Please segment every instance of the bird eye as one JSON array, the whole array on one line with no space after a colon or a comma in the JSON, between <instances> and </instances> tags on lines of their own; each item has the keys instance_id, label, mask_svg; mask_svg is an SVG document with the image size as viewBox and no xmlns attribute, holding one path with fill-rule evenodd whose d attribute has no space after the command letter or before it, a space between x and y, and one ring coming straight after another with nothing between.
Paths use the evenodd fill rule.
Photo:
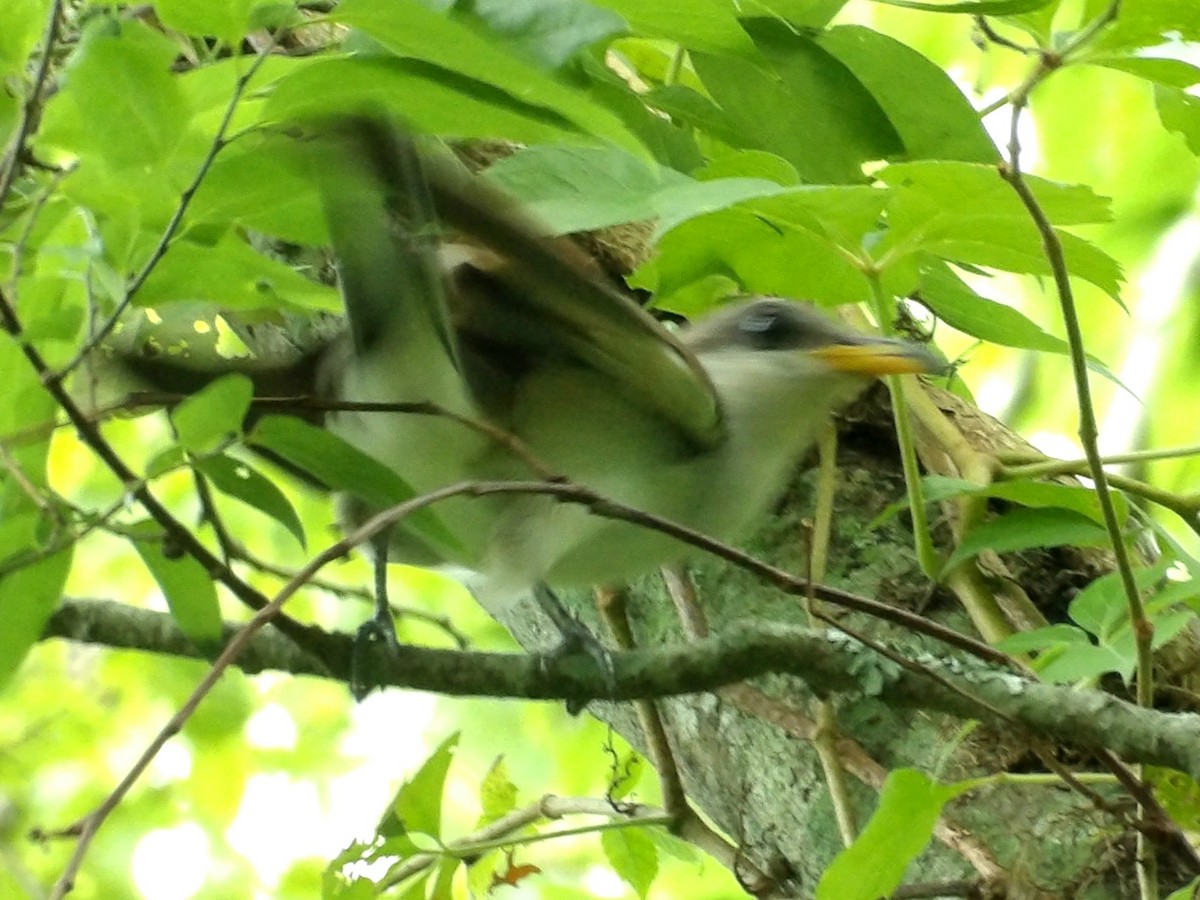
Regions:
<instances>
[{"instance_id":1,"label":"bird eye","mask_svg":"<svg viewBox=\"0 0 1200 900\"><path fill-rule=\"evenodd\" d=\"M743 317L740 323L741 330L748 334L759 335L769 332L778 325L779 315L773 311L763 312L752 312Z\"/></svg>"},{"instance_id":2,"label":"bird eye","mask_svg":"<svg viewBox=\"0 0 1200 900\"><path fill-rule=\"evenodd\" d=\"M747 339L757 347L768 348L777 346L786 339L790 331L791 321L776 303L763 303L750 307L738 322L738 328Z\"/></svg>"}]
</instances>

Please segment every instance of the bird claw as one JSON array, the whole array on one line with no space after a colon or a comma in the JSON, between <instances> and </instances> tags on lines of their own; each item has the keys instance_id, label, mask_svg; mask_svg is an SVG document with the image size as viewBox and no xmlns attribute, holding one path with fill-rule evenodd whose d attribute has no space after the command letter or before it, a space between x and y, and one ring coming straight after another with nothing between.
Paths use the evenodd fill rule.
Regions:
<instances>
[{"instance_id":1,"label":"bird claw","mask_svg":"<svg viewBox=\"0 0 1200 900\"><path fill-rule=\"evenodd\" d=\"M613 655L582 622L570 616L555 619L555 625L562 637L558 645L541 656L540 662L543 672L547 671L550 664L582 656L592 662L600 671L604 680L604 693L609 697L615 696L617 688L615 665ZM579 715L591 699L570 698L565 701L567 712L573 716Z\"/></svg>"},{"instance_id":2,"label":"bird claw","mask_svg":"<svg viewBox=\"0 0 1200 900\"><path fill-rule=\"evenodd\" d=\"M397 657L401 651L401 647L390 612L381 615L376 615L362 624L355 635L351 661L350 691L355 700L360 702L381 684L372 669L372 663L379 658L374 645L382 643L389 657Z\"/></svg>"}]
</instances>

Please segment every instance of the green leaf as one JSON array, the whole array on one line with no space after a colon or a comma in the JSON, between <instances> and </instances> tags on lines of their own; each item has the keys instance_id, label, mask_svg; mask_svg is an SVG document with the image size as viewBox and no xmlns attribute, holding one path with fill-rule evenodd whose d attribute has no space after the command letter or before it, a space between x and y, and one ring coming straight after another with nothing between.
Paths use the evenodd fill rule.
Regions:
<instances>
[{"instance_id":1,"label":"green leaf","mask_svg":"<svg viewBox=\"0 0 1200 900\"><path fill-rule=\"evenodd\" d=\"M256 142L248 135L225 149L207 172L190 208L188 222L193 227L206 224L226 225L233 223L302 245L317 246L329 243L329 238L320 203L311 182L297 166L290 165L275 142Z\"/></svg>"},{"instance_id":2,"label":"green leaf","mask_svg":"<svg viewBox=\"0 0 1200 900\"><path fill-rule=\"evenodd\" d=\"M921 772L909 769L896 769L889 773L881 790L877 809L855 842L835 858L823 875L816 889L816 900L873 900L891 895L900 884L907 867L928 844L945 804L973 787L972 781L945 786L934 782Z\"/></svg>"},{"instance_id":3,"label":"green leaf","mask_svg":"<svg viewBox=\"0 0 1200 900\"><path fill-rule=\"evenodd\" d=\"M919 301L950 326L971 336L1000 345L1065 355L1069 353L1069 345L1063 340L1049 334L1018 310L980 295L969 286L944 262L934 257L925 257L919 267L921 283Z\"/></svg>"},{"instance_id":4,"label":"green leaf","mask_svg":"<svg viewBox=\"0 0 1200 900\"><path fill-rule=\"evenodd\" d=\"M682 223L666 235L658 245L659 255L650 266L636 273L631 283L645 285L651 276L656 290L668 294L714 274L734 274L746 291L806 299L825 304L857 302L869 295L869 286L861 270L852 263L836 241L829 239L818 219L810 229L761 215L753 209L740 207L724 210Z\"/></svg>"},{"instance_id":5,"label":"green leaf","mask_svg":"<svg viewBox=\"0 0 1200 900\"><path fill-rule=\"evenodd\" d=\"M726 153L712 160L692 174L699 180L708 181L724 178L749 178L766 180L778 185L789 187L796 187L800 185L800 178L795 169L785 159L765 151L753 150L738 150Z\"/></svg>"},{"instance_id":6,"label":"green leaf","mask_svg":"<svg viewBox=\"0 0 1200 900\"><path fill-rule=\"evenodd\" d=\"M1119 573L1113 572L1095 579L1076 594L1068 607L1068 615L1073 621L1093 635L1101 639L1109 637L1121 623L1127 621L1128 607L1122 580ZM1157 565L1133 570L1134 580L1140 591L1147 590L1164 576L1168 564L1163 562Z\"/></svg>"},{"instance_id":7,"label":"green leaf","mask_svg":"<svg viewBox=\"0 0 1200 900\"><path fill-rule=\"evenodd\" d=\"M0 404L0 435L6 436L18 433L32 425L47 425L45 433L30 440L14 441L6 445L5 451L8 457L0 468L0 482L10 466L17 466L25 479L39 488L47 485L47 461L55 416L57 404L45 388L13 338L7 331L0 329L0 377L4 386L5 401ZM23 491L18 491L15 504L0 494L0 523L31 501ZM0 543L0 554L6 554L7 545Z\"/></svg>"},{"instance_id":8,"label":"green leaf","mask_svg":"<svg viewBox=\"0 0 1200 900\"><path fill-rule=\"evenodd\" d=\"M875 99L900 137L906 156L913 159L932 158L984 163L999 162L999 154L974 109L958 87L941 68L907 45L867 27L849 25L832 28L819 33L817 43L846 66Z\"/></svg>"},{"instance_id":9,"label":"green leaf","mask_svg":"<svg viewBox=\"0 0 1200 900\"><path fill-rule=\"evenodd\" d=\"M425 761L414 775L400 787L377 829L377 834L388 838L415 833L441 838L441 815L446 778L459 740L459 733L455 732L447 737Z\"/></svg>"},{"instance_id":10,"label":"green leaf","mask_svg":"<svg viewBox=\"0 0 1200 900\"><path fill-rule=\"evenodd\" d=\"M668 293L659 293L654 299L655 308L669 311L690 318L694 318L713 310L723 302L743 294L741 284L725 275L711 274L697 279ZM650 270L643 270L638 274L648 276Z\"/></svg>"},{"instance_id":11,"label":"green leaf","mask_svg":"<svg viewBox=\"0 0 1200 900\"><path fill-rule=\"evenodd\" d=\"M37 43L40 34L44 26L46 14L45 5L41 0L7 0L4 12L4 27L0 29L0 73L6 75L18 73L27 63L28 57Z\"/></svg>"},{"instance_id":12,"label":"green leaf","mask_svg":"<svg viewBox=\"0 0 1200 900\"><path fill-rule=\"evenodd\" d=\"M497 820L515 809L518 793L517 787L510 779L502 757L498 757L488 771L481 785L480 794L482 813L479 824L482 825Z\"/></svg>"},{"instance_id":13,"label":"green leaf","mask_svg":"<svg viewBox=\"0 0 1200 900\"><path fill-rule=\"evenodd\" d=\"M1034 11L1048 6L1057 0L947 0L947 2L930 2L930 0L873 0L881 4L926 12L957 13L986 16L1002 16Z\"/></svg>"},{"instance_id":14,"label":"green leaf","mask_svg":"<svg viewBox=\"0 0 1200 900\"><path fill-rule=\"evenodd\" d=\"M1125 56L1088 56L1085 61L1090 65L1095 65L1130 74L1147 81L1164 86L1185 89L1200 83L1200 69L1196 66L1178 59Z\"/></svg>"},{"instance_id":15,"label":"green leaf","mask_svg":"<svg viewBox=\"0 0 1200 900\"><path fill-rule=\"evenodd\" d=\"M770 14L799 27L817 29L827 26L832 18L847 4L848 0L755 0L753 6L766 11Z\"/></svg>"},{"instance_id":16,"label":"green leaf","mask_svg":"<svg viewBox=\"0 0 1200 900\"><path fill-rule=\"evenodd\" d=\"M721 0L657 0L653 3L642 0L594 0L597 5L614 10L622 15L637 33L676 42L691 50L744 59L761 66L762 60L754 45L743 30L735 14L736 7Z\"/></svg>"},{"instance_id":17,"label":"green leaf","mask_svg":"<svg viewBox=\"0 0 1200 900\"><path fill-rule=\"evenodd\" d=\"M150 306L187 301L202 301L232 310L273 310L283 306L322 312L336 312L342 309L341 298L334 288L305 277L286 265L257 252L238 235L228 234L214 246L184 240L176 241L156 267L137 297L137 305Z\"/></svg>"},{"instance_id":18,"label":"green leaf","mask_svg":"<svg viewBox=\"0 0 1200 900\"><path fill-rule=\"evenodd\" d=\"M786 188L764 179L738 178L698 181L666 168L653 166L616 148L584 148L559 145L527 148L489 167L486 176L523 203L531 214L556 234L590 230L626 222L657 219L660 234L685 220L727 207L747 199L776 193Z\"/></svg>"},{"instance_id":19,"label":"green leaf","mask_svg":"<svg viewBox=\"0 0 1200 900\"><path fill-rule=\"evenodd\" d=\"M1200 40L1200 8L1190 0L1155 0L1151 2L1123 4L1118 18L1099 34L1092 49L1132 49L1136 52L1162 44L1171 37L1183 42Z\"/></svg>"},{"instance_id":20,"label":"green leaf","mask_svg":"<svg viewBox=\"0 0 1200 900\"><path fill-rule=\"evenodd\" d=\"M1168 895L1164 900L1194 900L1197 891L1200 890L1200 875L1187 884Z\"/></svg>"},{"instance_id":21,"label":"green leaf","mask_svg":"<svg viewBox=\"0 0 1200 900\"><path fill-rule=\"evenodd\" d=\"M220 492L241 501L276 521L295 537L301 548L307 547L304 528L295 509L287 498L274 483L244 462L221 454L201 458L194 462L195 468L208 478Z\"/></svg>"},{"instance_id":22,"label":"green leaf","mask_svg":"<svg viewBox=\"0 0 1200 900\"><path fill-rule=\"evenodd\" d=\"M895 188L888 210L888 231L874 253L891 264L906 255L926 251L949 260L1035 275L1051 275L1040 232L1012 188L1000 178L995 167L968 163L929 161L891 165L877 174L878 180ZM1028 176L1029 186L1049 220L1056 225L1104 221L1109 217L1108 202L1085 187L1060 185ZM1121 271L1118 262L1079 237L1055 228L1070 273L1093 282L1119 302Z\"/></svg>"},{"instance_id":23,"label":"green leaf","mask_svg":"<svg viewBox=\"0 0 1200 900\"><path fill-rule=\"evenodd\" d=\"M30 649L41 637L46 624L60 600L73 557L73 544L58 552L30 562L0 578L0 594L3 598L3 615L4 627L0 629L0 687L4 686L18 669ZM0 526L0 534L5 533L4 551L7 556L14 548L10 526L13 521L11 517ZM34 516L30 514L29 521L33 522Z\"/></svg>"},{"instance_id":24,"label":"green leaf","mask_svg":"<svg viewBox=\"0 0 1200 900\"><path fill-rule=\"evenodd\" d=\"M792 190L744 203L745 209L776 227L801 232L808 232L825 240L833 247L842 248L842 257L850 257L844 264L860 270L851 260L861 256L864 240L879 227L881 214L888 200L887 190L858 186L801 186Z\"/></svg>"},{"instance_id":25,"label":"green leaf","mask_svg":"<svg viewBox=\"0 0 1200 900\"><path fill-rule=\"evenodd\" d=\"M805 34L797 34L776 20L749 20L743 23L759 48L774 66L774 74L739 59L696 53L690 59L713 100L722 108L742 138L734 146L767 150L789 161L805 181L817 183L849 183L863 181L861 167L864 162L893 156L904 150L899 137L872 94L843 63Z\"/></svg>"},{"instance_id":26,"label":"green leaf","mask_svg":"<svg viewBox=\"0 0 1200 900\"><path fill-rule=\"evenodd\" d=\"M463 865L462 861L449 856L438 862L436 870L436 878L432 887L426 892L412 894L412 900L454 900L454 894L452 890L453 881L459 867Z\"/></svg>"},{"instance_id":27,"label":"green leaf","mask_svg":"<svg viewBox=\"0 0 1200 900\"><path fill-rule=\"evenodd\" d=\"M1157 110L1163 125L1167 130L1180 134L1193 154L1200 155L1200 100L1179 89L1157 86L1154 93Z\"/></svg>"},{"instance_id":28,"label":"green leaf","mask_svg":"<svg viewBox=\"0 0 1200 900\"><path fill-rule=\"evenodd\" d=\"M1195 610L1200 600L1200 581L1189 578L1184 580L1169 580L1157 589L1146 602L1146 607L1148 612L1180 604L1186 604Z\"/></svg>"},{"instance_id":29,"label":"green leaf","mask_svg":"<svg viewBox=\"0 0 1200 900\"><path fill-rule=\"evenodd\" d=\"M475 0L470 6L470 14L485 23L492 34L500 38L521 58L535 61L546 68L558 69L583 50L626 31L626 23L620 16L580 0ZM463 6L455 8L456 14L462 15Z\"/></svg>"},{"instance_id":30,"label":"green leaf","mask_svg":"<svg viewBox=\"0 0 1200 900\"><path fill-rule=\"evenodd\" d=\"M180 403L171 413L171 418L179 437L180 445L193 452L200 453L211 449L221 442L240 433L253 396L253 385L247 376L235 373L220 377Z\"/></svg>"},{"instance_id":31,"label":"green leaf","mask_svg":"<svg viewBox=\"0 0 1200 900\"><path fill-rule=\"evenodd\" d=\"M417 494L394 470L325 430L291 417L267 416L258 422L246 438L247 443L261 448L308 473L331 490L349 492L382 509L412 499ZM430 547L433 555L453 559L462 552L462 545L445 527L430 508L414 512L400 526Z\"/></svg>"},{"instance_id":32,"label":"green leaf","mask_svg":"<svg viewBox=\"0 0 1200 900\"><path fill-rule=\"evenodd\" d=\"M643 100L650 108L666 114L679 124L703 132L730 146L740 146L746 141L746 137L739 124L707 96L686 85L664 85L653 88L644 95Z\"/></svg>"},{"instance_id":33,"label":"green leaf","mask_svg":"<svg viewBox=\"0 0 1200 900\"><path fill-rule=\"evenodd\" d=\"M1056 647L1078 644L1091 646L1091 639L1082 629L1066 624L1058 624L1028 631L1017 632L1002 639L995 644L996 648L1010 654L1019 654L1037 652Z\"/></svg>"},{"instance_id":34,"label":"green leaf","mask_svg":"<svg viewBox=\"0 0 1200 900\"><path fill-rule=\"evenodd\" d=\"M134 537L133 546L162 591L172 614L183 633L205 654L213 654L218 647L222 631L222 623L215 585L210 574L197 560L176 548L168 547L162 527L149 519L129 525L127 529Z\"/></svg>"},{"instance_id":35,"label":"green leaf","mask_svg":"<svg viewBox=\"0 0 1200 900\"><path fill-rule=\"evenodd\" d=\"M674 859L695 866L700 866L704 857L703 852L693 844L673 835L665 829L659 828L646 828L643 833L652 841L659 851Z\"/></svg>"},{"instance_id":36,"label":"green leaf","mask_svg":"<svg viewBox=\"0 0 1200 900\"><path fill-rule=\"evenodd\" d=\"M982 214L988 218L1007 218L1029 221L1029 214L1011 187L1001 179L996 166L956 161L927 161L892 164L876 173L876 179L897 189L897 197L905 201L896 212L902 219L903 230L911 230L919 222L909 221L908 217L921 218L931 213L943 217L974 217ZM1077 225L1110 221L1112 216L1109 198L1098 195L1088 186L1056 183L1036 176L1025 175L1025 179L1042 209L1054 225Z\"/></svg>"},{"instance_id":37,"label":"green leaf","mask_svg":"<svg viewBox=\"0 0 1200 900\"><path fill-rule=\"evenodd\" d=\"M192 0L156 0L155 12L165 25L188 35L217 37L228 44L236 44L245 34L249 24L249 10L256 0L206 0L199 2Z\"/></svg>"},{"instance_id":38,"label":"green leaf","mask_svg":"<svg viewBox=\"0 0 1200 900\"><path fill-rule=\"evenodd\" d=\"M507 51L485 31L473 29L414 2L396 3L391 0L344 0L331 15L336 21L360 29L398 56L423 61L499 89L524 103L551 111L583 132L612 142L637 154L645 154L645 149L614 114L579 92ZM454 110L460 121L466 121L461 110Z\"/></svg>"},{"instance_id":39,"label":"green leaf","mask_svg":"<svg viewBox=\"0 0 1200 900\"><path fill-rule=\"evenodd\" d=\"M94 155L114 171L160 167L168 159L186 131L190 120L190 108L170 68L177 51L171 41L136 19L119 21L102 14L89 22L79 47L68 60L63 88L49 101L38 139L86 157Z\"/></svg>"},{"instance_id":40,"label":"green leaf","mask_svg":"<svg viewBox=\"0 0 1200 900\"><path fill-rule=\"evenodd\" d=\"M1160 800L1167 815L1180 827L1189 831L1200 829L1200 783L1186 773L1171 769L1147 766L1145 770L1147 779L1153 787L1156 798ZM1177 893L1169 896L1168 900L1195 900L1195 896L1190 892L1181 898ZM1192 886L1200 886L1200 876L1192 882Z\"/></svg>"},{"instance_id":41,"label":"green leaf","mask_svg":"<svg viewBox=\"0 0 1200 900\"><path fill-rule=\"evenodd\" d=\"M1001 481L982 486L960 479L931 475L922 479L925 501L929 503L941 502L956 496L984 496L1005 500L1033 508L1057 508L1076 512L1102 525L1104 517L1094 491L1086 487L1032 480ZM872 521L870 528L874 527L908 506L907 501L898 501L891 504ZM1112 494L1119 522L1124 523L1128 515L1128 502L1122 494Z\"/></svg>"},{"instance_id":42,"label":"green leaf","mask_svg":"<svg viewBox=\"0 0 1200 900\"><path fill-rule=\"evenodd\" d=\"M638 827L626 827L601 831L600 841L603 852L616 873L633 888L639 897L645 898L658 872L659 866L657 849L652 841Z\"/></svg>"},{"instance_id":43,"label":"green leaf","mask_svg":"<svg viewBox=\"0 0 1200 900\"><path fill-rule=\"evenodd\" d=\"M1116 672L1127 678L1134 664L1133 657L1123 656L1110 647L1087 644L1074 644L1048 650L1036 661L1034 668L1044 680L1055 683L1067 684L1093 679L1110 672Z\"/></svg>"},{"instance_id":44,"label":"green leaf","mask_svg":"<svg viewBox=\"0 0 1200 900\"><path fill-rule=\"evenodd\" d=\"M463 138L502 138L529 143L580 137L579 129L566 119L552 111L499 91L485 82L457 76L434 65L408 59L357 57L316 61L279 80L267 102L265 116L278 120L293 120L357 110L387 109L422 133Z\"/></svg>"},{"instance_id":45,"label":"green leaf","mask_svg":"<svg viewBox=\"0 0 1200 900\"><path fill-rule=\"evenodd\" d=\"M1071 353L1067 342L1045 332L1019 311L978 294L948 265L935 257L925 256L919 266L920 292L918 300L946 324L980 340L1043 353L1055 353L1065 356ZM1092 354L1087 354L1087 367L1124 388L1120 378Z\"/></svg>"},{"instance_id":46,"label":"green leaf","mask_svg":"<svg viewBox=\"0 0 1200 900\"><path fill-rule=\"evenodd\" d=\"M1033 509L1023 507L978 525L968 532L943 567L942 574L986 549L1001 553L1018 551L1036 547L1071 546L1101 546L1108 542L1107 531L1092 520L1074 511L1055 508Z\"/></svg>"}]
</instances>

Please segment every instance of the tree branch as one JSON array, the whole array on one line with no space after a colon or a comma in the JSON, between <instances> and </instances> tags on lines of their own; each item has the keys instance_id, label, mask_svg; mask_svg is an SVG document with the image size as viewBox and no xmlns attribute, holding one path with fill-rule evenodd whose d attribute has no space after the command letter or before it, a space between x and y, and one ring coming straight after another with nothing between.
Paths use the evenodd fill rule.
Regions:
<instances>
[{"instance_id":1,"label":"tree branch","mask_svg":"<svg viewBox=\"0 0 1200 900\"><path fill-rule=\"evenodd\" d=\"M690 644L613 652L613 694L607 695L607 676L589 659L503 653L468 652L408 646L395 658L382 651L372 664L381 684L449 695L587 701L598 698L628 700L705 692L770 673L788 673L803 679L817 694L844 693L871 696L893 706L936 711L987 722L1015 723L1067 745L1090 750L1107 749L1130 761L1170 767L1200 779L1200 716L1143 709L1106 694L1041 683L957 658L927 656L919 660L937 679L899 667L839 634L762 622L733 624L720 634ZM66 602L51 619L45 635L200 658L167 614L134 609L112 602ZM353 636L327 633L321 643L321 667L268 627L251 637L235 664L251 674L271 668L348 680ZM229 639L238 629L230 624L224 636Z\"/></svg>"}]
</instances>

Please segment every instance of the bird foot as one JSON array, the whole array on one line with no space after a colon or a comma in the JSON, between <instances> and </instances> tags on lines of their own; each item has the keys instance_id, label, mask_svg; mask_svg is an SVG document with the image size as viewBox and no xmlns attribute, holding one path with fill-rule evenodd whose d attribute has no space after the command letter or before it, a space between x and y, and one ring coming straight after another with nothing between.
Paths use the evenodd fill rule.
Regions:
<instances>
[{"instance_id":1,"label":"bird foot","mask_svg":"<svg viewBox=\"0 0 1200 900\"><path fill-rule=\"evenodd\" d=\"M538 600L553 622L561 637L559 644L540 658L543 671L553 662L584 656L599 669L604 679L606 696L615 696L617 686L613 655L584 624L565 610L550 590L542 585L538 592ZM589 700L575 698L565 701L567 710L572 715L579 715Z\"/></svg>"},{"instance_id":2,"label":"bird foot","mask_svg":"<svg viewBox=\"0 0 1200 900\"><path fill-rule=\"evenodd\" d=\"M351 694L359 703L375 689L382 685L374 670L374 662L380 658L375 645L382 643L388 656L393 658L399 655L402 648L397 636L393 619L389 611L382 615L377 615L363 623L356 633L352 650L350 688Z\"/></svg>"}]
</instances>

